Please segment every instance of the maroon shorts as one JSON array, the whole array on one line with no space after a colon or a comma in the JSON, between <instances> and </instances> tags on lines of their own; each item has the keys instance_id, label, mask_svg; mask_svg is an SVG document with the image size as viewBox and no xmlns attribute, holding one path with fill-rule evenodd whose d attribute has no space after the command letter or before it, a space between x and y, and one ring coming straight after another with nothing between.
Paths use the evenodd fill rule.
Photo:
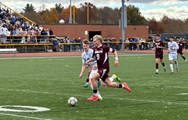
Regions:
<instances>
[{"instance_id":1,"label":"maroon shorts","mask_svg":"<svg viewBox=\"0 0 188 120\"><path fill-rule=\"evenodd\" d=\"M183 55L183 54L182 50L178 50L177 53Z\"/></svg>"},{"instance_id":2,"label":"maroon shorts","mask_svg":"<svg viewBox=\"0 0 188 120\"><path fill-rule=\"evenodd\" d=\"M109 70L110 69L99 69L98 72L100 74L100 78L101 78L104 83L106 81L104 80L110 76L108 76Z\"/></svg>"},{"instance_id":3,"label":"maroon shorts","mask_svg":"<svg viewBox=\"0 0 188 120\"><path fill-rule=\"evenodd\" d=\"M163 54L155 54L155 58L158 58L163 59Z\"/></svg>"}]
</instances>

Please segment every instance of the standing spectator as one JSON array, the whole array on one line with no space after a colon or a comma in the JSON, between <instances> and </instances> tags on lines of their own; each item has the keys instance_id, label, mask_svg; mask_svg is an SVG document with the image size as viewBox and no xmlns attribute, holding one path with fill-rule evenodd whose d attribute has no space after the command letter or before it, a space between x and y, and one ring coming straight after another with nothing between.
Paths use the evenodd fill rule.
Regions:
<instances>
[{"instance_id":1,"label":"standing spectator","mask_svg":"<svg viewBox=\"0 0 188 120\"><path fill-rule=\"evenodd\" d=\"M59 43L57 39L58 38L54 38L53 41L53 52L59 52Z\"/></svg>"}]
</instances>

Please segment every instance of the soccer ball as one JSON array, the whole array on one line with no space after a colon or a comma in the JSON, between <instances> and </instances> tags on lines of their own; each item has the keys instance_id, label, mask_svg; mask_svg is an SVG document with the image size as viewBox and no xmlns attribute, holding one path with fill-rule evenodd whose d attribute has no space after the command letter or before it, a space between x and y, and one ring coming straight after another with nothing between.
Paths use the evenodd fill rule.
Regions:
<instances>
[{"instance_id":1,"label":"soccer ball","mask_svg":"<svg viewBox=\"0 0 188 120\"><path fill-rule=\"evenodd\" d=\"M74 97L70 97L68 100L68 104L71 106L76 106L77 102L78 102L76 98Z\"/></svg>"}]
</instances>

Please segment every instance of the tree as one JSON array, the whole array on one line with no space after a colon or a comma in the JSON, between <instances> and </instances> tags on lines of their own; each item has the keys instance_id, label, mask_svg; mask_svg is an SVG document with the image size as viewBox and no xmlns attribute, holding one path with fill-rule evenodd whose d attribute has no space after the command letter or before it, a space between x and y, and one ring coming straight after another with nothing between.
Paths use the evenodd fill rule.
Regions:
<instances>
[{"instance_id":1,"label":"tree","mask_svg":"<svg viewBox=\"0 0 188 120\"><path fill-rule=\"evenodd\" d=\"M61 3L57 4L56 2L55 7L55 8L58 13L62 13L60 12L62 11L64 7L62 7Z\"/></svg>"},{"instance_id":2,"label":"tree","mask_svg":"<svg viewBox=\"0 0 188 120\"><path fill-rule=\"evenodd\" d=\"M25 12L26 13L35 12L35 9L33 5L28 3L27 3L25 8L23 9Z\"/></svg>"},{"instance_id":3,"label":"tree","mask_svg":"<svg viewBox=\"0 0 188 120\"><path fill-rule=\"evenodd\" d=\"M142 16L140 11L139 8L132 5L128 5L130 6L127 6L127 21L129 25L135 25L146 24L147 22L147 20Z\"/></svg>"}]
</instances>

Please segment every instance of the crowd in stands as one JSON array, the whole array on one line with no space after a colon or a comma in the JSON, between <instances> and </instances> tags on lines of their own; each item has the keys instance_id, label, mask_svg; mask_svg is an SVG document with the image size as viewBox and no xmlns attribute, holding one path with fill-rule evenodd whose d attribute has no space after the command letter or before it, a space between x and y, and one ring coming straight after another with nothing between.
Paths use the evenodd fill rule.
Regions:
<instances>
[{"instance_id":1,"label":"crowd in stands","mask_svg":"<svg viewBox=\"0 0 188 120\"><path fill-rule=\"evenodd\" d=\"M19 40L18 44L19 43L53 43L53 51L60 51L60 49L64 49L62 50L66 52L73 51L81 51L82 45L82 40L81 38L77 38L69 39L69 37L56 37L54 38L52 29L45 29L41 26L32 23L13 13L13 15L9 9L1 8L0 9L0 42L1 44L6 43L12 43L6 39L8 38L6 37L10 37L14 36L14 41L17 36ZM153 45L153 39L150 39L146 40L142 38L136 37L132 38L128 38L123 42L127 43L122 46L122 40L120 37L119 39L113 38L105 38L104 40L104 44L106 44L115 49L120 50L123 46L127 50L144 50L151 49ZM68 43L61 46L59 46L59 43Z\"/></svg>"},{"instance_id":2,"label":"crowd in stands","mask_svg":"<svg viewBox=\"0 0 188 120\"><path fill-rule=\"evenodd\" d=\"M22 40L21 43L26 43L24 42L31 43L36 43L37 41L37 37L35 36L42 35L53 35L53 33L52 29L46 29L46 30L39 26L27 21L21 17L17 16L18 15L11 14L10 10L8 9L0 8L0 35L1 43L5 43L7 42L6 40L7 36L22 36Z\"/></svg>"}]
</instances>

